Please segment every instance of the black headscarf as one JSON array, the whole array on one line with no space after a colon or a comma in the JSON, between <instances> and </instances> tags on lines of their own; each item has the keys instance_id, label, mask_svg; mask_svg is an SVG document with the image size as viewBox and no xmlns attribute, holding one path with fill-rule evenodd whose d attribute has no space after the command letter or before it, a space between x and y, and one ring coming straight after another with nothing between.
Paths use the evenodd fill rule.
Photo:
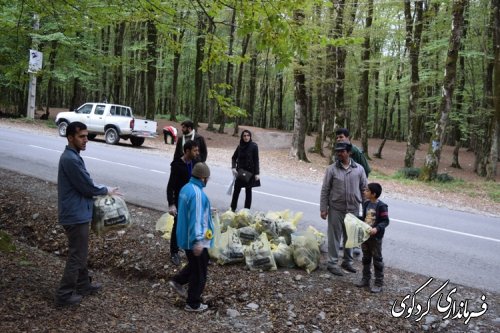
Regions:
<instances>
[{"instance_id":1,"label":"black headscarf","mask_svg":"<svg viewBox=\"0 0 500 333\"><path fill-rule=\"evenodd\" d=\"M241 149L245 149L249 146L252 141L252 135L250 131L248 130L243 130L240 137L240 143L239 145ZM248 133L250 136L250 140L247 142L244 141L243 137L245 133Z\"/></svg>"}]
</instances>

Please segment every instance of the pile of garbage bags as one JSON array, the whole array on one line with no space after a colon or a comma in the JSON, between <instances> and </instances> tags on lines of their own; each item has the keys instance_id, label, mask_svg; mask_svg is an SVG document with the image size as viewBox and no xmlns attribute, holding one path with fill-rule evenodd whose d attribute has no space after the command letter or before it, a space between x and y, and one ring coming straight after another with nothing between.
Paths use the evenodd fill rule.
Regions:
<instances>
[{"instance_id":1,"label":"pile of garbage bags","mask_svg":"<svg viewBox=\"0 0 500 333\"><path fill-rule=\"evenodd\" d=\"M320 260L320 246L325 242L325 235L310 226L305 232L297 233L297 225L302 217L302 213L293 214L288 210L277 212L257 212L253 213L247 209L242 209L235 213L229 210L221 214L213 212L213 220L215 229L214 236L214 247L208 251L213 260L222 265L228 264L243 263L251 270L265 271L275 270L279 267L291 268L296 267L303 268L309 273L313 271L318 267ZM157 230L163 231L165 239L170 237L172 221L167 212L157 221Z\"/></svg>"}]
</instances>

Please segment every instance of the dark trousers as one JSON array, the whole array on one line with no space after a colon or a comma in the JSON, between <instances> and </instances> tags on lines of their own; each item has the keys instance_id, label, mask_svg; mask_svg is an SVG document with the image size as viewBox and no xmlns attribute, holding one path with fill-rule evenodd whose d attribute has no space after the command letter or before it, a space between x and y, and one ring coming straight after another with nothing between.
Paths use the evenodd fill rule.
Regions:
<instances>
[{"instance_id":1,"label":"dark trousers","mask_svg":"<svg viewBox=\"0 0 500 333\"><path fill-rule=\"evenodd\" d=\"M179 250L177 240L176 234L177 222L177 213L174 217L174 221L171 234L170 245L170 254L172 255L178 253Z\"/></svg>"},{"instance_id":2,"label":"dark trousers","mask_svg":"<svg viewBox=\"0 0 500 333\"><path fill-rule=\"evenodd\" d=\"M189 305L193 308L198 308L202 301L201 296L205 287L207 276L209 257L208 250L205 248L199 256L195 256L192 250L185 250L186 255L189 263L183 267L180 272L173 277L172 280L182 285L188 284L188 296L186 302Z\"/></svg>"},{"instance_id":3,"label":"dark trousers","mask_svg":"<svg viewBox=\"0 0 500 333\"><path fill-rule=\"evenodd\" d=\"M87 288L90 284L87 266L89 230L89 222L80 224L68 225L63 226L68 239L68 255L63 275L56 293L56 298L63 300L71 296L71 294L80 290Z\"/></svg>"},{"instance_id":4,"label":"dark trousers","mask_svg":"<svg viewBox=\"0 0 500 333\"><path fill-rule=\"evenodd\" d=\"M250 209L252 201L252 189L251 185L242 184L238 179L235 182L234 189L232 197L231 206L231 210L234 211L236 210L239 197L241 189L244 187L245 189L245 201L244 208Z\"/></svg>"},{"instance_id":5,"label":"dark trousers","mask_svg":"<svg viewBox=\"0 0 500 333\"><path fill-rule=\"evenodd\" d=\"M371 264L373 259L374 272L375 280L375 285L379 286L383 286L384 274L384 266L382 254L382 239L378 239L371 236L368 240L362 243L361 247L363 254L362 262L363 264L363 279L370 280L371 278Z\"/></svg>"}]
</instances>

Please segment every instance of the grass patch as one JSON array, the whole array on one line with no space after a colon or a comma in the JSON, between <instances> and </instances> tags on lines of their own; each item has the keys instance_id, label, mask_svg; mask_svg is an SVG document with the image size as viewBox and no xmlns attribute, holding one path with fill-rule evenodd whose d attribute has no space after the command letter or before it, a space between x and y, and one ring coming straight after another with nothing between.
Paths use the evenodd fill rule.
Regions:
<instances>
[{"instance_id":1,"label":"grass patch","mask_svg":"<svg viewBox=\"0 0 500 333\"><path fill-rule=\"evenodd\" d=\"M11 236L5 232L1 230L0 231L0 252L8 253L9 252L15 252L16 249L14 244L13 244Z\"/></svg>"}]
</instances>

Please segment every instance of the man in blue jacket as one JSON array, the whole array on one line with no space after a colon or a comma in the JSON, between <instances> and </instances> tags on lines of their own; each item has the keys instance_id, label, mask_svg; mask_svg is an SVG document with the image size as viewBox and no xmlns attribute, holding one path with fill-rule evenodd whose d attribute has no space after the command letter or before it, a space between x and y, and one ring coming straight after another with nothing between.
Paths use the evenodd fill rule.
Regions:
<instances>
[{"instance_id":1,"label":"man in blue jacket","mask_svg":"<svg viewBox=\"0 0 500 333\"><path fill-rule=\"evenodd\" d=\"M213 239L214 227L211 215L211 208L209 200L203 190L207 183L210 175L210 171L207 165L203 162L199 162L193 167L191 180L180 191L178 203L178 217L176 234L178 246L184 249L189 263L177 274L173 276L169 284L176 292L184 298L187 297L186 302L185 310L192 312L200 312L207 309L208 305L202 303L202 294L206 284L208 264L209 259L208 248L213 247ZM183 286L188 284L187 295Z\"/></svg>"},{"instance_id":2,"label":"man in blue jacket","mask_svg":"<svg viewBox=\"0 0 500 333\"><path fill-rule=\"evenodd\" d=\"M63 306L79 304L83 296L94 294L101 288L101 284L92 284L88 274L87 263L88 249L89 227L93 212L93 196L111 194L109 195L120 194L117 188L110 188L95 185L86 169L84 161L80 155L80 151L85 150L88 139L88 131L86 125L80 122L72 122L67 127L66 133L68 144L60 157L58 171L58 216L59 222L63 227L68 239L68 255L64 272L55 296L56 305Z\"/></svg>"}]
</instances>

